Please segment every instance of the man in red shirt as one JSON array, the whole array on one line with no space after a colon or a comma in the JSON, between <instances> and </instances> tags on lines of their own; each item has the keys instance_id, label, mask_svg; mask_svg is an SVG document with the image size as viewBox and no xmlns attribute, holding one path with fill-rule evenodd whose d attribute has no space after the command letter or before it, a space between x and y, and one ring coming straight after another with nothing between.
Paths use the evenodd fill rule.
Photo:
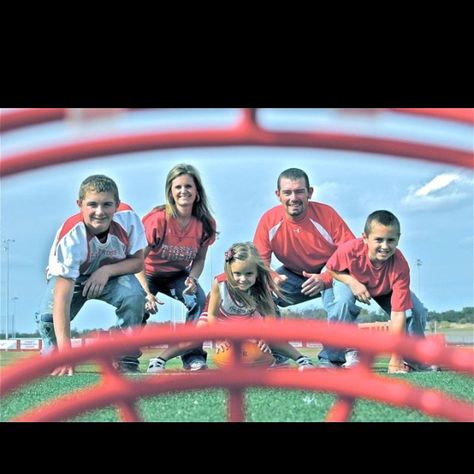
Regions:
<instances>
[{"instance_id":1,"label":"man in red shirt","mask_svg":"<svg viewBox=\"0 0 474 474\"><path fill-rule=\"evenodd\" d=\"M345 303L354 299L350 288L342 289L336 300L332 287L332 277L327 273L321 273L327 262L339 245L349 240L354 239L354 235L344 221L332 207L318 202L310 201L314 191L305 172L296 168L291 168L282 172L278 177L276 194L281 204L267 211L260 219L254 237L254 243L266 264L270 266L272 253L283 265L273 271L274 280L278 283L285 298L276 300L278 306L285 307L321 297L330 322L354 322L361 309L353 304L349 311L343 311ZM339 366L345 363L345 350L326 347L319 353L319 365L324 367ZM275 354L278 363L285 363L286 359Z\"/></svg>"},{"instance_id":2,"label":"man in red shirt","mask_svg":"<svg viewBox=\"0 0 474 474\"><path fill-rule=\"evenodd\" d=\"M340 287L349 288L353 296L351 302L341 310L349 313L355 305L355 300L369 304L372 297L391 318L391 332L398 333L406 332L412 336L424 337L424 330L426 322L427 310L410 289L410 270L407 262L401 252L397 247L400 236L400 224L395 215L385 210L379 210L370 214L366 221L362 238L355 239L341 244L328 261L326 266L328 271L334 279L333 283L334 293L337 294ZM412 361L403 361L399 355L393 354L389 363L388 373L402 373L411 370L435 370L436 366L427 367ZM357 363L354 357L353 365Z\"/></svg>"}]
</instances>

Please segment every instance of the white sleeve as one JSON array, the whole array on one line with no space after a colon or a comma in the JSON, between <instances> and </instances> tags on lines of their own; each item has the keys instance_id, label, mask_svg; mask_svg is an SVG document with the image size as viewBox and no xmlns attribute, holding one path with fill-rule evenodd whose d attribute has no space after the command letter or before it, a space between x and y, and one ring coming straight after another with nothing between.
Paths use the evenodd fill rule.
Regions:
<instances>
[{"instance_id":1,"label":"white sleeve","mask_svg":"<svg viewBox=\"0 0 474 474\"><path fill-rule=\"evenodd\" d=\"M59 240L58 239L61 229L58 230L53 244L50 251L48 267L48 276L60 276L67 278L76 279L80 273L80 266L87 258L87 238L84 225L79 224L75 226Z\"/></svg>"},{"instance_id":2,"label":"white sleeve","mask_svg":"<svg viewBox=\"0 0 474 474\"><path fill-rule=\"evenodd\" d=\"M114 220L120 224L124 228L128 235L129 242L127 250L127 255L133 255L138 251L144 249L147 245L144 227L138 215L134 211L128 210L115 212Z\"/></svg>"}]
</instances>

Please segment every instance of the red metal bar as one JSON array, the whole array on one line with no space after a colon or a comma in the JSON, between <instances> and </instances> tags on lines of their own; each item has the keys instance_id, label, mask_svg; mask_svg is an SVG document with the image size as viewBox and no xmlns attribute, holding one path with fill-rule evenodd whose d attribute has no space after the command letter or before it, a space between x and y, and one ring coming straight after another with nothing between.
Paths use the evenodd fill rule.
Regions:
<instances>
[{"instance_id":1,"label":"red metal bar","mask_svg":"<svg viewBox=\"0 0 474 474\"><path fill-rule=\"evenodd\" d=\"M228 416L229 422L240 422L245 421L244 398L244 391L239 388L230 388L229 391ZM234 369L237 373L239 372Z\"/></svg>"},{"instance_id":2,"label":"red metal bar","mask_svg":"<svg viewBox=\"0 0 474 474\"><path fill-rule=\"evenodd\" d=\"M60 120L62 120L66 117L67 109L63 108L26 108L22 109L7 111L0 111L0 131L3 132L19 128L42 123Z\"/></svg>"},{"instance_id":3,"label":"red metal bar","mask_svg":"<svg viewBox=\"0 0 474 474\"><path fill-rule=\"evenodd\" d=\"M238 146L251 145L255 146L310 147L356 151L432 161L473 168L474 160L472 152L446 147L398 140L348 134L315 132L313 133L273 132L256 129L243 128L239 126L230 130L217 130L166 133L141 133L97 139L91 139L62 144L4 157L1 162L0 175L7 176L17 173L47 166L99 157L109 157L119 154L157 149L164 149L190 147L228 146Z\"/></svg>"},{"instance_id":4,"label":"red metal bar","mask_svg":"<svg viewBox=\"0 0 474 474\"><path fill-rule=\"evenodd\" d=\"M474 108L391 108L392 111L407 114L412 114L421 116L437 118L437 119L448 120L470 124L474 124Z\"/></svg>"},{"instance_id":5,"label":"red metal bar","mask_svg":"<svg viewBox=\"0 0 474 474\"><path fill-rule=\"evenodd\" d=\"M414 386L407 382L390 377L353 370L331 369L314 369L301 372L295 369L277 369L243 368L239 370L229 369L223 370L210 370L178 375L166 373L155 376L134 378L123 381L120 387L109 384L85 389L78 393L66 395L17 417L14 421L56 421L79 414L84 411L108 406L126 400L135 400L141 397L191 390L202 390L214 387L223 387L242 388L259 386L301 390L312 390L336 393L344 397L361 398L419 410L431 416L435 416L454 421L474 421L473 404L449 396L439 391Z\"/></svg>"},{"instance_id":6,"label":"red metal bar","mask_svg":"<svg viewBox=\"0 0 474 474\"><path fill-rule=\"evenodd\" d=\"M474 375L473 351L445 346L443 341L411 338L380 332L376 338L367 338L367 332L350 325L333 325L329 327L324 321L309 321L286 320L282 321L248 322L200 328L185 326L176 329L148 327L134 334L117 336L46 357L30 358L5 369L1 376L2 396L31 379L49 374L53 368L86 360L97 359L104 360L138 347L182 341L199 341L229 338L233 340L260 338L268 341L289 340L318 341L336 347L352 347L363 355L362 367L346 370L316 369L300 372L294 369L269 370L236 366L223 370L209 370L198 373L177 375L167 373L133 380L124 378L118 374L106 373L102 384L60 398L29 412L17 419L24 421L54 421L74 416L82 411L109 405L127 403L130 408L137 398L166 392L201 389L217 386L235 390L243 390L249 386L258 386L318 390L333 392L343 397L364 398L420 410L432 416L439 416L455 421L474 421L474 408L472 404L449 396L438 391L416 387L404 381L372 373L366 366L372 357L380 353L395 352L423 363L436 364ZM239 407L239 398L236 394L232 406L232 419L239 419L244 408ZM344 405L331 414L332 419L341 418ZM130 411L127 415L130 419L139 415Z\"/></svg>"},{"instance_id":7,"label":"red metal bar","mask_svg":"<svg viewBox=\"0 0 474 474\"><path fill-rule=\"evenodd\" d=\"M25 108L16 110L0 112L0 131L3 132L19 128L37 124L65 119L67 115L67 108ZM405 114L410 114L447 120L470 124L474 123L474 108L388 108L392 111ZM250 123L256 124L256 112L258 109L249 109L244 109L244 119ZM380 108L378 110L382 111L387 109Z\"/></svg>"},{"instance_id":8,"label":"red metal bar","mask_svg":"<svg viewBox=\"0 0 474 474\"><path fill-rule=\"evenodd\" d=\"M344 422L349 420L352 413L353 407L356 400L352 397L344 397L342 396L337 399L333 406L328 413L325 421L332 422Z\"/></svg>"}]
</instances>

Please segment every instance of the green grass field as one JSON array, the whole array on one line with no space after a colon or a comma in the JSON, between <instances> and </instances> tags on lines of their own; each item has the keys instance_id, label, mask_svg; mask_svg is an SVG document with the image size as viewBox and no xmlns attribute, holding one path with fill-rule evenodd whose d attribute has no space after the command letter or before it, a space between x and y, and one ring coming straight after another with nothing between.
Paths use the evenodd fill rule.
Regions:
<instances>
[{"instance_id":1,"label":"green grass field","mask_svg":"<svg viewBox=\"0 0 474 474\"><path fill-rule=\"evenodd\" d=\"M335 394L319 392L255 387L246 389L246 420L255 422L322 422L335 399ZM139 401L138 408L144 421L185 422L222 422L227 420L226 407L226 389L213 389L162 395L144 398ZM74 377L47 377L17 389L14 393L2 397L0 409L0 421L8 421L26 410L57 396L95 384L101 379L96 365L90 364L78 366ZM453 372L439 372L413 373L402 375L390 376L401 378L419 386L434 388L466 401L474 403L474 382L472 378ZM366 400L357 400L351 421L385 422L444 421L437 418L429 417L417 411L399 408ZM69 421L103 422L120 421L115 407L108 407L83 414ZM0 356L1 366L5 367L22 358L31 357L38 353L20 352L2 352ZM145 372L149 357L156 355L156 351L146 350L141 359L141 370ZM386 370L387 359L381 358L375 362L374 370L382 373ZM180 359L173 359L167 364L167 368L178 371L181 367ZM314 359L317 355L318 350L304 348L303 352Z\"/></svg>"}]
</instances>

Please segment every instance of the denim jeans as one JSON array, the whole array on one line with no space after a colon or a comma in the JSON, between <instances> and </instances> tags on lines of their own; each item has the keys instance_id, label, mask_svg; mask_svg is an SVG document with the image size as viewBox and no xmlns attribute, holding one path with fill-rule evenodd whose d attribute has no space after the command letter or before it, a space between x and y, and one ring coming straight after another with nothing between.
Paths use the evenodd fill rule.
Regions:
<instances>
[{"instance_id":1,"label":"denim jeans","mask_svg":"<svg viewBox=\"0 0 474 474\"><path fill-rule=\"evenodd\" d=\"M322 295L324 308L327 313L329 324L340 323L355 323L361 309L355 303L355 298L351 290L348 286L333 279L333 287L325 290ZM345 362L345 348L335 348L324 345L318 356L319 359L327 359L334 363L340 363L341 364Z\"/></svg>"},{"instance_id":2,"label":"denim jeans","mask_svg":"<svg viewBox=\"0 0 474 474\"><path fill-rule=\"evenodd\" d=\"M413 304L413 309L405 311L406 317L406 333L411 336L421 337L425 337L424 333L426 325L428 311L414 293L411 291L411 296ZM391 308L390 295L385 295L374 299L385 312L389 315L391 314Z\"/></svg>"},{"instance_id":3,"label":"denim jeans","mask_svg":"<svg viewBox=\"0 0 474 474\"><path fill-rule=\"evenodd\" d=\"M280 275L285 275L288 279L280 286L281 290L287 301L278 298L276 302L279 307L285 307L322 297L323 307L328 316L328 322L354 322L360 312L360 308L356 306L352 300L355 301L351 291L346 285L336 290L329 288L314 296L310 296L304 295L301 291L301 287L306 278L291 271L282 265L276 270ZM335 362L345 362L345 349L340 349L327 347L323 347L318 358L325 358ZM276 317L280 316L278 309ZM279 353L275 358L280 359Z\"/></svg>"},{"instance_id":4,"label":"denim jeans","mask_svg":"<svg viewBox=\"0 0 474 474\"><path fill-rule=\"evenodd\" d=\"M323 303L325 308L328 313L328 322L333 323L355 323L357 317L361 309L355 304L356 300L349 287L343 283L333 279L332 296L329 290L325 290L323 296ZM413 292L411 293L413 308L406 311L406 333L411 336L424 337L424 333L427 317L427 310ZM319 354L319 358L325 358L335 362L345 362L344 350L324 348ZM391 294L373 298L382 309L390 316L391 312Z\"/></svg>"},{"instance_id":5,"label":"denim jeans","mask_svg":"<svg viewBox=\"0 0 474 474\"><path fill-rule=\"evenodd\" d=\"M117 322L115 327L125 332L134 326L140 326L143 317L145 300L145 292L134 275L127 274L110 278L105 286L101 295L95 299L108 303L116 308ZM54 330L53 314L54 291L57 278L53 277L48 281L46 291L36 316L36 320L43 345L41 354L46 354L54 349L56 345L56 338ZM87 300L82 294L83 288L82 283L89 277L81 276L75 281L70 310L70 321L75 318ZM142 353L138 349L128 354L121 356L119 361L129 365L138 365L138 359Z\"/></svg>"},{"instance_id":6,"label":"denim jeans","mask_svg":"<svg viewBox=\"0 0 474 474\"><path fill-rule=\"evenodd\" d=\"M405 332L410 336L424 338L425 334L424 333L426 325L428 311L414 293L412 291L411 296L413 304L412 309L405 312L406 316L406 323ZM381 308L389 315L391 314L391 310L390 295L385 295L381 297L374 298ZM408 358L403 359L412 367L416 367L420 365L420 363Z\"/></svg>"},{"instance_id":7,"label":"denim jeans","mask_svg":"<svg viewBox=\"0 0 474 474\"><path fill-rule=\"evenodd\" d=\"M197 283L197 290L194 295L182 294L186 287L184 282L189 275L189 272L177 272L169 275L163 274L152 276L146 274L146 279L151 293L156 294L160 292L183 303L187 309L186 319L186 323L196 323L204 308L206 300L205 294L201 286ZM184 368L188 368L193 359L200 358L207 362L207 353L203 350L202 346L190 350L184 353L181 357ZM151 314L145 313L143 320L144 325Z\"/></svg>"}]
</instances>

